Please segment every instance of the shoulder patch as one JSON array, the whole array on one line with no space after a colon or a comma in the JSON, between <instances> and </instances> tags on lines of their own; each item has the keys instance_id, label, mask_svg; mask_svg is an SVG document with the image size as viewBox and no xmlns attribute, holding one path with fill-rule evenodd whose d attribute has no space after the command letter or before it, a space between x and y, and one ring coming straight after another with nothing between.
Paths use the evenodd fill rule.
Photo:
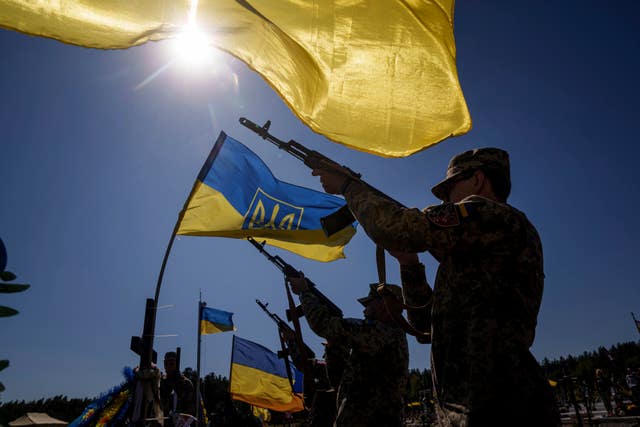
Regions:
<instances>
[{"instance_id":1,"label":"shoulder patch","mask_svg":"<svg viewBox=\"0 0 640 427\"><path fill-rule=\"evenodd\" d=\"M463 222L467 220L473 216L476 210L476 205L472 202L462 202L454 204L459 214L460 218Z\"/></svg>"},{"instance_id":2,"label":"shoulder patch","mask_svg":"<svg viewBox=\"0 0 640 427\"><path fill-rule=\"evenodd\" d=\"M471 202L461 202L459 203L448 203L429 207L424 210L424 212L428 219L434 224L440 227L450 227L457 226L469 220L473 217L477 207Z\"/></svg>"},{"instance_id":3,"label":"shoulder patch","mask_svg":"<svg viewBox=\"0 0 640 427\"><path fill-rule=\"evenodd\" d=\"M429 221L436 225L440 227L449 227L456 226L460 224L460 220L458 210L454 204L450 203L440 205L431 207L426 210L425 213Z\"/></svg>"}]
</instances>

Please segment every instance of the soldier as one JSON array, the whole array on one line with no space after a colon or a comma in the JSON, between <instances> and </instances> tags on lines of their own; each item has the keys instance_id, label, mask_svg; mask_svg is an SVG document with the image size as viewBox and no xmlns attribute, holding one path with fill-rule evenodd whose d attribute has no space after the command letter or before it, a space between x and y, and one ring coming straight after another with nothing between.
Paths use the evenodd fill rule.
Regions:
<instances>
[{"instance_id":1,"label":"soldier","mask_svg":"<svg viewBox=\"0 0 640 427\"><path fill-rule=\"evenodd\" d=\"M365 307L364 312L365 319L346 319L332 315L330 311L309 289L305 277L297 278L290 277L293 292L299 295L305 315L310 327L315 333L331 342L338 342L350 347L351 351L341 379L338 391L335 426L371 426L400 427L402 423L402 399L408 375L408 349L406 337L402 329L394 323L392 315L377 291L377 285L372 285L368 296L358 300ZM402 299L401 287L394 285L385 286L395 297Z\"/></svg>"},{"instance_id":2,"label":"soldier","mask_svg":"<svg viewBox=\"0 0 640 427\"><path fill-rule=\"evenodd\" d=\"M423 210L409 209L376 194L360 182L335 169L315 169L313 175L320 176L325 192L343 194L351 211L370 237L397 257L400 263L406 302L411 305L430 300L429 308L407 313L416 326L430 325L433 385L437 398L437 411L440 424L446 426L483 426L487 425L560 426L559 414L547 381L529 349L533 342L544 281L542 249L537 231L524 214L506 203L511 187L508 153L497 148L482 148L461 153L450 161L445 179L431 190L443 203ZM432 295L416 252L429 251L440 264Z\"/></svg>"},{"instance_id":3,"label":"soldier","mask_svg":"<svg viewBox=\"0 0 640 427\"><path fill-rule=\"evenodd\" d=\"M160 384L160 396L163 410L165 417L170 416L169 421L164 425L169 426L173 426L171 414L184 414L195 415L195 395L193 385L189 379L182 375L177 366L177 353L169 350L164 357L164 362L165 374L162 378Z\"/></svg>"}]
</instances>

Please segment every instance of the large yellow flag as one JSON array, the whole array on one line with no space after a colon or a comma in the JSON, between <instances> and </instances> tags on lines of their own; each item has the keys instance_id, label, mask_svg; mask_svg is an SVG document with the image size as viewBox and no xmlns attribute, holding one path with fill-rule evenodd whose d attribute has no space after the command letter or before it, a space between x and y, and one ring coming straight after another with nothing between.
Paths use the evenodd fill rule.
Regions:
<instances>
[{"instance_id":1,"label":"large yellow flag","mask_svg":"<svg viewBox=\"0 0 640 427\"><path fill-rule=\"evenodd\" d=\"M407 156L451 136L466 133L471 127L471 120L457 77L453 31L454 0L199 0L0 0L0 26L36 35L51 37L68 43L97 48L125 48L152 40L159 40L177 36L184 27L194 6L197 26L206 33L210 43L242 60L261 75L279 94L301 120L317 132L332 140L359 150L390 157Z\"/></svg>"}]
</instances>

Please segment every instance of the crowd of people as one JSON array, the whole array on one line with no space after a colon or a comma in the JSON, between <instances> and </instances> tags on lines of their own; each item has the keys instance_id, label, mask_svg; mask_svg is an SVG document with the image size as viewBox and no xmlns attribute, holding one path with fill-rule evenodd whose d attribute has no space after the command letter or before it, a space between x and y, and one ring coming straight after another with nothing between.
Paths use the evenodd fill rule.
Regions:
<instances>
[{"instance_id":1,"label":"crowd of people","mask_svg":"<svg viewBox=\"0 0 640 427\"><path fill-rule=\"evenodd\" d=\"M627 367L624 378L616 378L607 374L603 369L598 368L595 372L595 379L593 387L586 387L585 397L592 397L584 399L589 410L595 409L595 401L599 399L602 403L608 416L640 415L640 370ZM595 394L589 393L589 389L595 391Z\"/></svg>"}]
</instances>

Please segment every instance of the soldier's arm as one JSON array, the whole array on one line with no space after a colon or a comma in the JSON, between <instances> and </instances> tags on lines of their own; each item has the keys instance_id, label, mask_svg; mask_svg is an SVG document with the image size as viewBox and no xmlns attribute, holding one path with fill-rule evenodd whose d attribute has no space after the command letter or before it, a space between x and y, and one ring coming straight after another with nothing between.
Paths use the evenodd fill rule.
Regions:
<instances>
[{"instance_id":1,"label":"soldier's arm","mask_svg":"<svg viewBox=\"0 0 640 427\"><path fill-rule=\"evenodd\" d=\"M425 266L421 263L415 264L401 264L400 269L404 301L407 306L412 307L407 309L407 314L408 320L419 332L430 332L431 326L431 304L432 290L427 281L425 271ZM425 338L421 338L417 340L422 343L430 343L430 339Z\"/></svg>"},{"instance_id":2,"label":"soldier's arm","mask_svg":"<svg viewBox=\"0 0 640 427\"><path fill-rule=\"evenodd\" d=\"M383 346L388 340L388 336L383 334L377 330L376 322L357 319L345 319L331 314L328 308L313 294L307 291L300 293L300 299L302 303L304 312L310 327L316 334L329 340L345 343L348 347L373 348L378 348Z\"/></svg>"},{"instance_id":3,"label":"soldier's arm","mask_svg":"<svg viewBox=\"0 0 640 427\"><path fill-rule=\"evenodd\" d=\"M344 318L333 315L329 309L312 293L308 289L298 293L301 301L304 313L310 328L319 336L331 340L336 340L341 341L348 338L348 332L344 326Z\"/></svg>"},{"instance_id":4,"label":"soldier's arm","mask_svg":"<svg viewBox=\"0 0 640 427\"><path fill-rule=\"evenodd\" d=\"M343 193L351 211L373 241L389 250L408 252L420 252L429 251L439 260L454 249L473 246L479 243L489 244L492 239L501 238L505 235L489 233L492 230L504 229L504 223L509 220L510 214L509 208L478 196L471 196L458 203L447 203L431 207L423 211L413 208L405 208L394 202L376 194L357 181L352 181L346 188Z\"/></svg>"}]
</instances>

